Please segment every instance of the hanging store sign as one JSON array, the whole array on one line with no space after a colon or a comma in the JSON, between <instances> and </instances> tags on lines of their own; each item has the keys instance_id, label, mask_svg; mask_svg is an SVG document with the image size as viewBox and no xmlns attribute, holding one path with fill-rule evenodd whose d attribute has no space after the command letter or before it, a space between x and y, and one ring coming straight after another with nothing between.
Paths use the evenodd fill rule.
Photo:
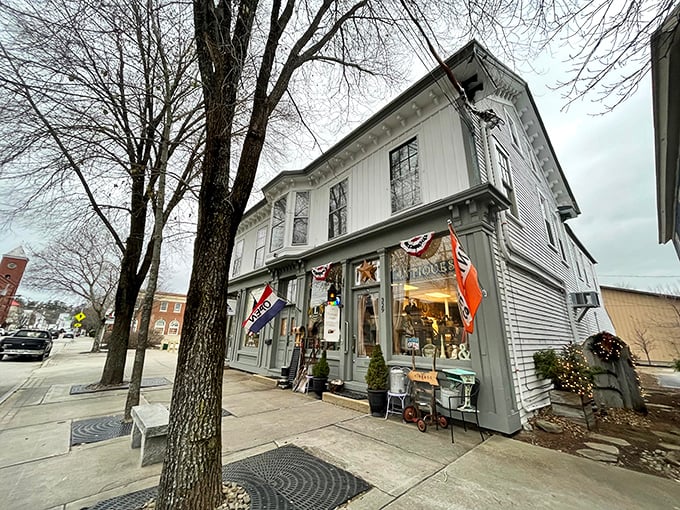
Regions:
<instances>
[{"instance_id":1,"label":"hanging store sign","mask_svg":"<svg viewBox=\"0 0 680 510\"><path fill-rule=\"evenodd\" d=\"M324 341L337 343L340 342L340 312L341 308L336 306L327 306L324 311Z\"/></svg>"}]
</instances>

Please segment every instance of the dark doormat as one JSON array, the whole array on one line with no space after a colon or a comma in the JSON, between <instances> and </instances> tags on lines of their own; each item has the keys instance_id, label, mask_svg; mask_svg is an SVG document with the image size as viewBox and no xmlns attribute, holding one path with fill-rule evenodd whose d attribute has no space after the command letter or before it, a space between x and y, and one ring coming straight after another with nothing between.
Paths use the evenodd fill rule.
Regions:
<instances>
[{"instance_id":1,"label":"dark doormat","mask_svg":"<svg viewBox=\"0 0 680 510\"><path fill-rule=\"evenodd\" d=\"M69 394L72 395L89 393L93 393L101 391L117 390L129 388L129 382L125 382L119 385L102 387L96 384L75 385L71 387ZM167 385L168 384L172 384L171 381L164 377L158 378L146 378L142 379L141 386L143 388Z\"/></svg>"},{"instance_id":2,"label":"dark doormat","mask_svg":"<svg viewBox=\"0 0 680 510\"><path fill-rule=\"evenodd\" d=\"M341 390L333 392L334 393L341 396L355 400L367 400L367 394L351 390L345 389L344 388Z\"/></svg>"},{"instance_id":3,"label":"dark doormat","mask_svg":"<svg viewBox=\"0 0 680 510\"><path fill-rule=\"evenodd\" d=\"M132 423L123 423L123 415L117 416L110 416L87 419L72 422L71 431L71 446L93 443L115 438L131 434Z\"/></svg>"},{"instance_id":4,"label":"dark doormat","mask_svg":"<svg viewBox=\"0 0 680 510\"><path fill-rule=\"evenodd\" d=\"M352 474L313 456L296 446L289 445L223 466L223 480L235 482L245 488L251 498L251 510L331 510L370 488L368 483ZM134 510L156 495L158 488L154 487L121 496L98 503L86 510Z\"/></svg>"}]
</instances>

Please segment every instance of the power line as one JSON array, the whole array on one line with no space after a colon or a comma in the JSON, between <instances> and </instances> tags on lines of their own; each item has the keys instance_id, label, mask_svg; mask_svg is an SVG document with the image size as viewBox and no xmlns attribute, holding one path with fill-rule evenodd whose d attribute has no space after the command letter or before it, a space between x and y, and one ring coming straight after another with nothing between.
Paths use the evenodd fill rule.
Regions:
<instances>
[{"instance_id":1,"label":"power line","mask_svg":"<svg viewBox=\"0 0 680 510\"><path fill-rule=\"evenodd\" d=\"M604 275L598 273L597 277L604 277L635 278L680 278L680 275L621 275L623 274L617 275Z\"/></svg>"}]
</instances>

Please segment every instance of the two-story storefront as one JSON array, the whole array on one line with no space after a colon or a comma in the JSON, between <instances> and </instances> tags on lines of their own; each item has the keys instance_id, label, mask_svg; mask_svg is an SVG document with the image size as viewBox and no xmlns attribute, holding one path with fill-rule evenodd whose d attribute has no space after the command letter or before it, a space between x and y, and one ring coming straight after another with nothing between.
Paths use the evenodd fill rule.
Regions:
<instances>
[{"instance_id":1,"label":"two-story storefront","mask_svg":"<svg viewBox=\"0 0 680 510\"><path fill-rule=\"evenodd\" d=\"M245 214L234 247L230 288L235 310L228 331L227 355L232 366L252 372L275 375L290 362L297 326L305 326L308 341L317 342L326 350L332 378L343 378L347 387L362 391L369 357L375 345L380 344L389 365L411 366L411 345L417 344L416 367L429 371L435 355L437 368L460 367L475 371L482 384L479 405L481 426L506 433L515 432L534 409L547 404L548 384L536 378L532 357L536 350L564 345L610 326L606 313L595 307L599 290L591 257L564 222L579 215L579 209L559 165L527 85L477 43L471 42L447 61L466 90L476 112L492 109L495 115L478 115L461 103L440 69L431 72L303 170L282 172L264 187L265 198ZM457 304L456 282L446 220L451 220L459 239L477 269L485 296L476 317L474 334L464 334ZM290 304L257 335L246 334L241 326L267 282Z\"/></svg>"}]
</instances>

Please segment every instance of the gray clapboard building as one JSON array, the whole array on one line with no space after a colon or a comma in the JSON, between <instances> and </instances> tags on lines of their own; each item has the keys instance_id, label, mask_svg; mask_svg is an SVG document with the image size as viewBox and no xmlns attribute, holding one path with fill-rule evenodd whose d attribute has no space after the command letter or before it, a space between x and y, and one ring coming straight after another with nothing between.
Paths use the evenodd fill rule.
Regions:
<instances>
[{"instance_id":1,"label":"gray clapboard building","mask_svg":"<svg viewBox=\"0 0 680 510\"><path fill-rule=\"evenodd\" d=\"M475 371L481 383L479 406L481 426L504 433L516 432L533 411L549 403L549 382L536 378L532 355L537 350L583 341L588 335L612 327L601 302L593 259L565 222L580 213L526 83L474 40L446 61L468 94L471 107L464 105L440 69L433 70L305 168L281 173L263 188L265 198L246 213L239 229L233 256L230 289L234 311L227 333L227 355L232 366L254 373L276 375L289 364L297 326L305 326L307 345L317 344L326 349L332 378L341 378L350 389L363 390L369 357L376 344L381 346L389 366L411 366L414 351L417 369L430 370L435 355L437 369L458 367ZM474 333L465 335L458 310L455 277L446 220L451 220L459 239L477 269L485 296L476 317ZM257 335L246 334L240 326L267 282L291 303Z\"/></svg>"}]
</instances>

